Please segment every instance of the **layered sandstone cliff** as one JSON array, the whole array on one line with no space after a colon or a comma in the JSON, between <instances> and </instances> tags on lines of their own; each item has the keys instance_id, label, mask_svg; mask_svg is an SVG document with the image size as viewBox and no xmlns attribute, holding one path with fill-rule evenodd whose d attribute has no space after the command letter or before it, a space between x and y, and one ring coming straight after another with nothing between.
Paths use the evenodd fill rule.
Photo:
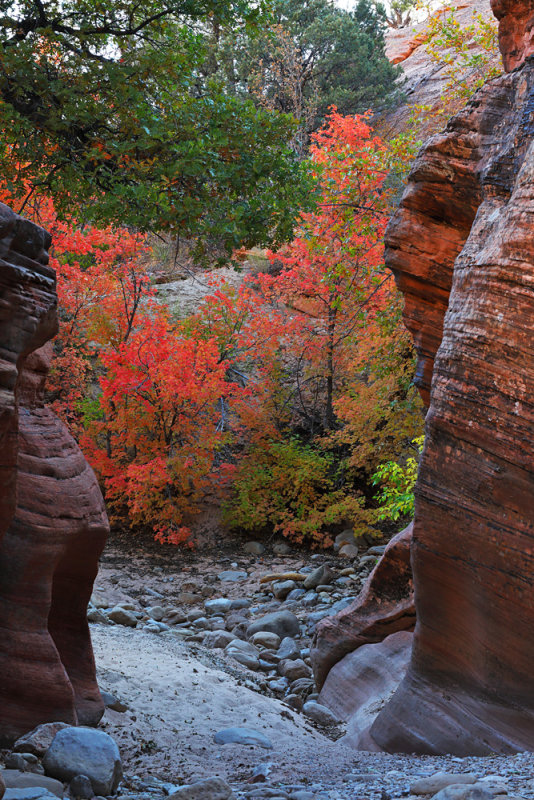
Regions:
<instances>
[{"instance_id":1,"label":"layered sandstone cliff","mask_svg":"<svg viewBox=\"0 0 534 800\"><path fill-rule=\"evenodd\" d=\"M534 636L532 632L534 617L534 253L532 226L534 211L534 61L531 57L534 4L494 0L493 7L500 21L500 44L505 67L517 69L487 84L444 130L425 145L414 166L401 204L386 233L387 260L405 297L405 322L412 333L419 357L417 380L428 409L425 446L417 486L412 554L417 618L411 661L405 679L368 731L353 731L353 739L366 747L405 752L475 754L534 749ZM339 642L329 641L334 656L347 639L339 630ZM320 662L328 667L338 659L322 654Z\"/></svg>"},{"instance_id":2,"label":"layered sandstone cliff","mask_svg":"<svg viewBox=\"0 0 534 800\"><path fill-rule=\"evenodd\" d=\"M388 261L406 295L406 321L415 338L421 362L420 381L427 392L434 354L441 339L434 364L425 444L417 487L412 557L416 599L417 621L411 665L401 687L370 729L373 741L383 749L417 752L469 754L534 749L534 637L531 632L534 615L534 402L534 247L532 243L532 219L534 212L534 64L527 61L521 68L486 85L465 110L450 122L445 132L431 140L419 156L402 203L387 235ZM443 299L452 277L446 313Z\"/></svg>"},{"instance_id":3,"label":"layered sandstone cliff","mask_svg":"<svg viewBox=\"0 0 534 800\"><path fill-rule=\"evenodd\" d=\"M8 743L41 722L59 720L71 723L97 723L104 709L96 681L86 610L108 526L102 499L94 476L69 432L43 404L43 389L52 349L45 344L56 332L55 274L47 265L48 234L0 204L0 659L0 744Z\"/></svg>"}]
</instances>

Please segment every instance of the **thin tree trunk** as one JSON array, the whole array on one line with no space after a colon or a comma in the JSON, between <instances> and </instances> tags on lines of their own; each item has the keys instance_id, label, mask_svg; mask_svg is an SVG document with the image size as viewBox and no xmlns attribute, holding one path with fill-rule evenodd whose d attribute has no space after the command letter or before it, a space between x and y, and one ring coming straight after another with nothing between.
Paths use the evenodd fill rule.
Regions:
<instances>
[{"instance_id":1,"label":"thin tree trunk","mask_svg":"<svg viewBox=\"0 0 534 800\"><path fill-rule=\"evenodd\" d=\"M325 429L328 431L332 429L334 422L333 397L334 361L334 344L336 323L337 309L330 306L328 313L327 344L327 360L326 383Z\"/></svg>"}]
</instances>

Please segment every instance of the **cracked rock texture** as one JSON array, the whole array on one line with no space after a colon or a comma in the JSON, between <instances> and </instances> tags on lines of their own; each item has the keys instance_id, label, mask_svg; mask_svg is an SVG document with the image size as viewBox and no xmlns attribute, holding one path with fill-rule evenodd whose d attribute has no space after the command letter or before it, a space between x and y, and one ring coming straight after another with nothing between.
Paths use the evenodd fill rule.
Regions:
<instances>
[{"instance_id":1,"label":"cracked rock texture","mask_svg":"<svg viewBox=\"0 0 534 800\"><path fill-rule=\"evenodd\" d=\"M41 228L19 217L0 203L0 616L2 631L0 638L0 744L7 744L42 722L55 721L97 723L104 709L97 686L86 611L108 527L102 499L95 477L64 425L43 404L43 390L51 355L51 345L46 343L57 332L55 274L47 265L50 236Z\"/></svg>"}]
</instances>

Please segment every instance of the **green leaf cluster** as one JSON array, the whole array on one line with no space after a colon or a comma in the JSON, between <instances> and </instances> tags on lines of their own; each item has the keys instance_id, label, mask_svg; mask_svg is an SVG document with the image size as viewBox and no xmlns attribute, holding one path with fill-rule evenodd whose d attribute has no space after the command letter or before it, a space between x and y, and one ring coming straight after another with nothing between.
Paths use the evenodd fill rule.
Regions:
<instances>
[{"instance_id":1,"label":"green leaf cluster","mask_svg":"<svg viewBox=\"0 0 534 800\"><path fill-rule=\"evenodd\" d=\"M264 440L248 453L239 465L231 499L226 504L224 510L224 521L231 528L250 531L261 531L269 527L296 541L305 540L326 547L331 541L326 531L331 526L346 520L359 519L363 498L348 495L336 487L336 467L333 455L303 443L296 437L283 441Z\"/></svg>"},{"instance_id":2,"label":"green leaf cluster","mask_svg":"<svg viewBox=\"0 0 534 800\"><path fill-rule=\"evenodd\" d=\"M0 152L7 189L23 198L35 192L52 194L57 209L65 216L81 209L85 222L119 222L144 230L170 230L181 237L198 237L201 251L203 238L217 239L229 251L237 245L277 243L288 239L297 210L311 192L288 144L295 123L288 115L268 113L257 108L250 99L230 95L216 83L206 80L201 73L207 47L201 27L208 20L249 33L265 18L265 4L232 0L149 0L141 5L133 0L0 0Z\"/></svg>"},{"instance_id":3,"label":"green leaf cluster","mask_svg":"<svg viewBox=\"0 0 534 800\"><path fill-rule=\"evenodd\" d=\"M412 517L414 512L414 489L418 472L418 458L408 457L404 466L394 461L385 462L378 467L372 478L372 484L380 487L377 497L380 505L376 513L377 520L389 520L396 521L403 517ZM415 438L412 442L420 454L423 448L424 436Z\"/></svg>"}]
</instances>

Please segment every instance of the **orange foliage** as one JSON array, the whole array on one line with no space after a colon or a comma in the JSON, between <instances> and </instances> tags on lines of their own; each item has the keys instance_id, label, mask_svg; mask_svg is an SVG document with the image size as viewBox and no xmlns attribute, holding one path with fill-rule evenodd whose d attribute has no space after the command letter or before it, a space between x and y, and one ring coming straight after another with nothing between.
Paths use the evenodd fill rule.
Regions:
<instances>
[{"instance_id":1,"label":"orange foliage","mask_svg":"<svg viewBox=\"0 0 534 800\"><path fill-rule=\"evenodd\" d=\"M132 527L150 529L158 540L180 544L189 543L190 523L206 495L232 486L226 515L230 526L252 530L273 528L298 541L306 537L315 544L327 544L333 525L354 524L368 530L362 480L420 431L419 411L409 392L411 358L405 338L399 329L399 302L391 279L384 269L382 238L389 211L384 148L364 117L343 117L333 109L324 128L313 136L311 167L322 191L317 211L303 215L296 239L270 258L282 271L248 277L237 290L213 280L213 290L193 317L176 324L158 301L145 268L146 239L125 229L98 229L57 219L52 202L42 198L30 209L35 219L51 231L54 242L50 260L58 275L60 328L49 389L53 407L72 427L103 483L111 512Z\"/></svg>"}]
</instances>

